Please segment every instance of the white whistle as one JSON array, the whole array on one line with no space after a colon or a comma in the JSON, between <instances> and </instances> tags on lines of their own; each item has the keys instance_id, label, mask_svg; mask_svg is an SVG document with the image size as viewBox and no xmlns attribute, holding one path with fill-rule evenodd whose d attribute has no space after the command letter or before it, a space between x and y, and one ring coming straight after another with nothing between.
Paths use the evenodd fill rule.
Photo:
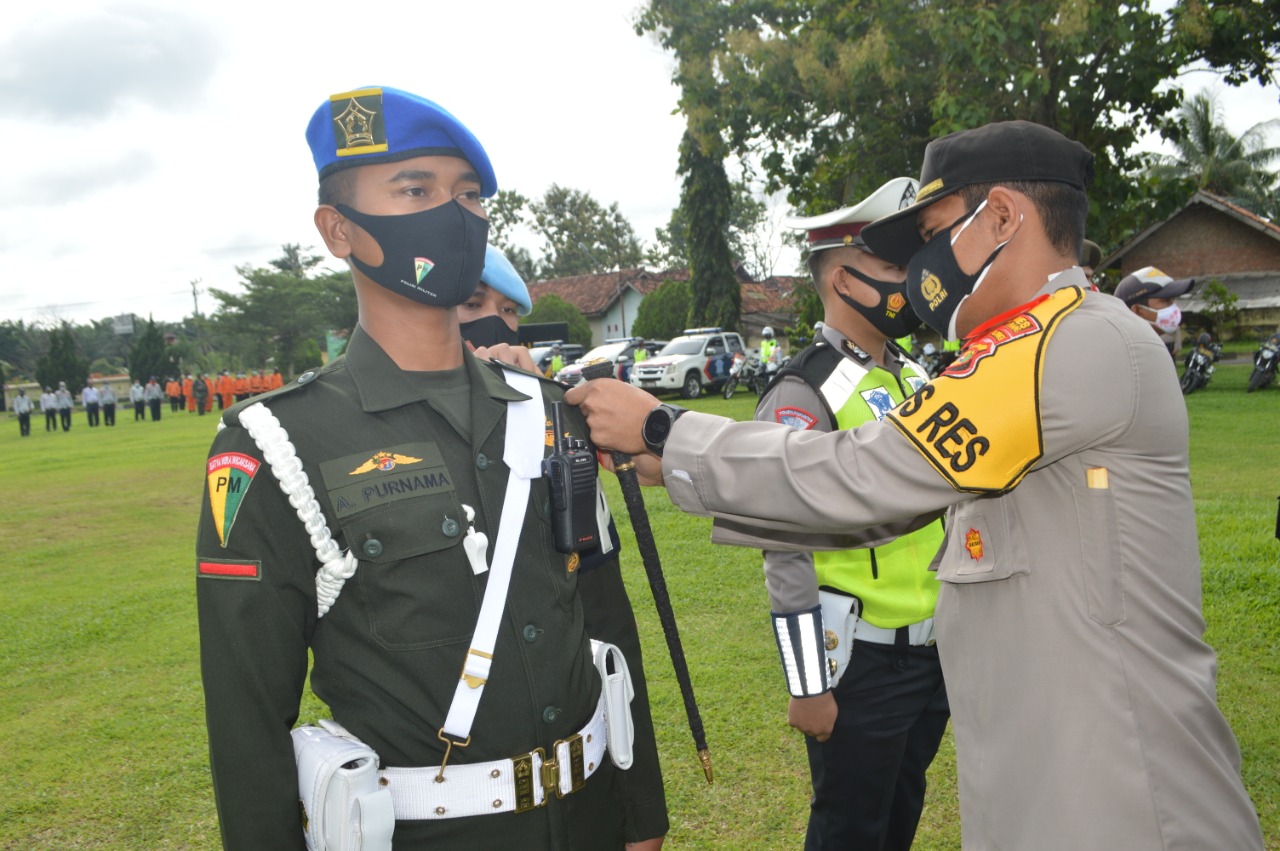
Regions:
<instances>
[{"instance_id":1,"label":"white whistle","mask_svg":"<svg viewBox=\"0 0 1280 851\"><path fill-rule=\"evenodd\" d=\"M463 547L474 574L479 575L487 571L488 567L486 560L488 541L487 535L475 531L473 523L475 515L474 509L467 505L462 504L468 524L468 528L463 541Z\"/></svg>"}]
</instances>

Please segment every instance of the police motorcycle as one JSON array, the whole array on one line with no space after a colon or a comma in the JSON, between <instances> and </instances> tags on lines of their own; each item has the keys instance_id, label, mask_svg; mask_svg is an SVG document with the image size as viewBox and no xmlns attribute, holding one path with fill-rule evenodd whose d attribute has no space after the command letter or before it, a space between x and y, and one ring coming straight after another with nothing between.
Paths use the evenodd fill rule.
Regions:
<instances>
[{"instance_id":1,"label":"police motorcycle","mask_svg":"<svg viewBox=\"0 0 1280 851\"><path fill-rule=\"evenodd\" d=\"M757 390L754 380L761 370L759 358L754 354L749 356L743 353L735 353L729 372L729 377L722 390L723 396L726 400L731 399L740 383Z\"/></svg>"},{"instance_id":2,"label":"police motorcycle","mask_svg":"<svg viewBox=\"0 0 1280 851\"><path fill-rule=\"evenodd\" d=\"M1213 341L1209 333L1201 333L1197 339L1196 344L1188 354L1184 362L1185 369L1180 382L1183 395L1188 395L1207 385L1215 370L1214 363L1221 353L1221 346Z\"/></svg>"},{"instance_id":3,"label":"police motorcycle","mask_svg":"<svg viewBox=\"0 0 1280 851\"><path fill-rule=\"evenodd\" d=\"M1248 380L1247 392L1251 393L1257 390L1262 389L1272 383L1276 374L1277 364L1280 360L1280 331L1269 337L1253 355L1254 368Z\"/></svg>"}]
</instances>

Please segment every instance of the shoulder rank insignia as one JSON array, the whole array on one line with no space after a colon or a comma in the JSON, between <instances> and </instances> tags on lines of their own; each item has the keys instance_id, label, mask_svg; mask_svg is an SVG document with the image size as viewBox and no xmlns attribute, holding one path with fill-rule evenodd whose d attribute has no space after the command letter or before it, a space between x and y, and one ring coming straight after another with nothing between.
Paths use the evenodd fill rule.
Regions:
<instances>
[{"instance_id":1,"label":"shoulder rank insignia","mask_svg":"<svg viewBox=\"0 0 1280 851\"><path fill-rule=\"evenodd\" d=\"M211 457L207 463L207 480L212 516L222 546L226 548L231 530L246 492L261 465L258 460L239 452L227 452Z\"/></svg>"}]
</instances>

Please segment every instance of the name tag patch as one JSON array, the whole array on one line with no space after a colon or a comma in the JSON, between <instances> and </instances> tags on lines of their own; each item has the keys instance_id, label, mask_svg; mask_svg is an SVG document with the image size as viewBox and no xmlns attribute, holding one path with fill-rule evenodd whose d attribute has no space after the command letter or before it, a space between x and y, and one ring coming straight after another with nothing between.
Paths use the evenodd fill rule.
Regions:
<instances>
[{"instance_id":1,"label":"name tag patch","mask_svg":"<svg viewBox=\"0 0 1280 851\"><path fill-rule=\"evenodd\" d=\"M433 441L382 448L321 463L321 471L336 517L342 519L369 509L420 496L452 492L454 488L450 473L437 446Z\"/></svg>"}]
</instances>

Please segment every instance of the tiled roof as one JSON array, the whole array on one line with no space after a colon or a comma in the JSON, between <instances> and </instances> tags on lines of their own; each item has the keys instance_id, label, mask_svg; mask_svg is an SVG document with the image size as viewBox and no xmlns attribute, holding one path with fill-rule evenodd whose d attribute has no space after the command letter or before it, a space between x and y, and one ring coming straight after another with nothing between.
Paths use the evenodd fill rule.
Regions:
<instances>
[{"instance_id":1,"label":"tiled roof","mask_svg":"<svg viewBox=\"0 0 1280 851\"><path fill-rule=\"evenodd\" d=\"M1097 268L1099 270L1106 269L1118 263L1123 256L1193 205L1203 204L1219 211L1275 239L1280 240L1280 226L1247 210L1221 197L1199 189L1185 205L1169 217L1146 228L1110 255L1104 258Z\"/></svg>"},{"instance_id":2,"label":"tiled roof","mask_svg":"<svg viewBox=\"0 0 1280 851\"><path fill-rule=\"evenodd\" d=\"M542 296L553 294L578 308L587 317L603 315L627 286L646 296L655 290L667 279L680 279L671 273L654 273L642 268L636 268L610 272L584 275L529 283L530 298L535 305Z\"/></svg>"}]
</instances>

